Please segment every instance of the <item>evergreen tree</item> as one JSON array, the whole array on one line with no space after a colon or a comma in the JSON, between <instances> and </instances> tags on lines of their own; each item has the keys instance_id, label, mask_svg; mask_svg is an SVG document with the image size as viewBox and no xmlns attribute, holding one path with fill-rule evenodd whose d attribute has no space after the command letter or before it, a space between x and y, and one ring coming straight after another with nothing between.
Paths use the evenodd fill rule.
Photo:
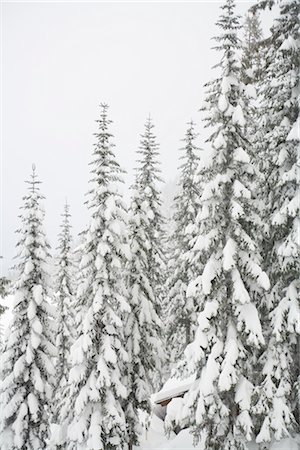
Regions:
<instances>
[{"instance_id":1,"label":"evergreen tree","mask_svg":"<svg viewBox=\"0 0 300 450\"><path fill-rule=\"evenodd\" d=\"M260 88L261 112L261 131L257 139L257 145L261 151L261 171L264 176L259 189L263 206L264 218L267 225L267 232L263 243L264 267L270 278L271 290L265 297L262 307L262 312L264 319L264 332L267 339L267 348L260 360L259 374L261 375L260 384L257 394L257 402L255 410L258 416L257 442L262 444L262 448L268 448L272 439L280 440L296 429L296 419L300 417L296 406L299 400L295 398L297 390L295 383L299 374L299 334L300 330L299 317L300 264L299 221L300 196L299 183L300 177L299 166L300 158L299 131L299 101L298 97L299 81L299 21L300 7L299 2L292 0L280 2L279 17L275 21L271 31L271 38L267 41L266 66Z\"/></svg>"},{"instance_id":2,"label":"evergreen tree","mask_svg":"<svg viewBox=\"0 0 300 450\"><path fill-rule=\"evenodd\" d=\"M129 239L131 251L131 259L128 265L128 290L131 313L128 318L126 329L127 350L130 358L128 368L128 376L129 396L126 402L127 406L126 411L130 445L138 445L140 431L139 414L140 410L150 413L149 398L157 386L156 381L162 370L161 364L163 357L161 336L162 332L162 323L158 314L162 312L161 301L161 275L157 269L162 266L162 255L161 250L158 246L161 233L163 220L159 209L161 204L160 193L157 188L156 184L160 179L156 159L158 154L154 136L152 130L153 126L149 118L146 124L146 132L142 137L141 146L138 152L141 156L140 165L137 170L130 211L129 232Z\"/></svg>"},{"instance_id":3,"label":"evergreen tree","mask_svg":"<svg viewBox=\"0 0 300 450\"><path fill-rule=\"evenodd\" d=\"M2 379L0 387L0 404L1 418L0 423L1 449L7 449L38 450L47 448L47 442L49 423L49 406L51 402L54 370L52 361L55 354L53 327L53 312L48 302L49 298L48 275L47 261L49 256L49 247L42 226L44 215L41 205L42 196L34 165L29 185L29 192L23 198L22 227L19 231L20 239L17 245L19 262L16 266L18 277L14 285L13 317L9 335L6 342L3 356Z\"/></svg>"},{"instance_id":4,"label":"evergreen tree","mask_svg":"<svg viewBox=\"0 0 300 450\"><path fill-rule=\"evenodd\" d=\"M202 247L204 269L201 275L201 288L204 299L204 306L200 314L194 342L187 347L186 354L191 372L196 373L197 380L186 396L181 419L189 425L197 440L201 435L205 440L205 447L211 450L245 450L247 441L251 440L253 426L251 416L253 382L251 368L251 357L253 352L264 343L260 321L255 303L257 296L270 287L268 278L261 268L258 247L255 241L256 225L252 220L254 205L250 186L253 170L244 133L245 122L240 65L236 55L240 48L237 32L240 27L233 0L226 0L217 24L222 32L216 39L217 50L221 51L220 76L208 85L207 108L207 124L213 131L209 139L210 147L201 163L203 180L202 207L199 217L199 243Z\"/></svg>"},{"instance_id":5,"label":"evergreen tree","mask_svg":"<svg viewBox=\"0 0 300 450\"><path fill-rule=\"evenodd\" d=\"M184 140L184 147L180 149L183 153L180 159L182 163L179 168L180 174L178 185L178 192L174 200L174 211L173 220L175 225L174 230L170 236L170 257L168 265L168 270L169 276L167 284L167 289L168 293L167 297L168 317L167 340L167 347L171 364L177 362L182 355L185 348L192 340L196 328L199 309L199 305L195 301L194 296L188 296L187 289L190 280L194 278L195 269L194 265L194 254L191 254L195 243L196 220L199 209L200 187L197 178L197 173L199 162L198 148L195 142L197 137L193 120L188 125Z\"/></svg>"},{"instance_id":6,"label":"evergreen tree","mask_svg":"<svg viewBox=\"0 0 300 450\"><path fill-rule=\"evenodd\" d=\"M60 412L65 401L68 377L70 368L70 350L74 340L75 335L74 298L75 293L74 278L74 268L73 257L71 248L72 242L70 219L71 215L69 211L69 206L67 202L64 207L63 220L61 226L61 230L58 237L59 241L57 264L56 282L55 291L55 297L57 312L57 323L56 346L58 353L56 363L56 383L54 409L52 420L55 424L59 420Z\"/></svg>"},{"instance_id":7,"label":"evergreen tree","mask_svg":"<svg viewBox=\"0 0 300 450\"><path fill-rule=\"evenodd\" d=\"M123 404L127 394L123 378L125 364L129 358L124 348L124 319L129 310L124 283L124 269L129 256L125 230L126 213L122 198L117 188L117 183L121 181L121 170L113 152L112 135L109 130L110 121L107 116L108 105L102 104L100 118L97 122L100 130L95 134L97 141L95 145L91 165L92 183L88 204L91 214L90 226L84 234L81 252L82 256L79 267L80 274L76 308L80 309L81 318L76 340L71 349L70 392L70 410L73 417L68 430L70 448L89 450L122 450L127 440L125 418Z\"/></svg>"},{"instance_id":8,"label":"evergreen tree","mask_svg":"<svg viewBox=\"0 0 300 450\"><path fill-rule=\"evenodd\" d=\"M159 146L153 131L154 126L150 117L146 121L144 133L141 136L140 146L138 152L139 157L138 162L139 166L136 169L136 185L140 194L140 201L147 205L147 213L149 221L149 225L146 230L149 241L149 279L154 290L156 305L156 309L158 313L163 313L164 293L164 276L165 260L162 245L165 235L164 225L165 221L161 211L162 204L161 193L159 186L162 180L160 175L161 171L159 167Z\"/></svg>"},{"instance_id":9,"label":"evergreen tree","mask_svg":"<svg viewBox=\"0 0 300 450\"><path fill-rule=\"evenodd\" d=\"M139 148L137 152L138 156L136 172L136 189L139 195L139 201L142 208L147 209L148 225L144 231L147 238L149 248L147 257L148 263L148 278L154 294L154 309L160 318L165 318L165 267L164 244L166 240L165 231L165 220L161 212L162 204L161 193L159 185L162 182L159 158L159 145L156 140L156 137L153 131L154 125L149 117L145 124L145 130L141 137ZM156 372L154 383L155 390L159 389L162 384L163 374L161 370ZM163 340L163 331L161 328L159 338Z\"/></svg>"}]
</instances>

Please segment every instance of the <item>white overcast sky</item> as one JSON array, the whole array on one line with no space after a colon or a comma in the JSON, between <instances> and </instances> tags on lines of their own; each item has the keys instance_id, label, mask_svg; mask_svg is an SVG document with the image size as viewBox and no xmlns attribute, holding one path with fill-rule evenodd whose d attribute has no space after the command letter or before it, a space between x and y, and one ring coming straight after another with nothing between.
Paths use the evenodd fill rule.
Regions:
<instances>
[{"instance_id":1,"label":"white overcast sky","mask_svg":"<svg viewBox=\"0 0 300 450\"><path fill-rule=\"evenodd\" d=\"M3 272L11 265L17 237L14 232L19 225L18 215L22 197L26 188L24 181L30 174L33 161L43 183L42 190L45 196L46 220L45 226L51 245L55 248L61 213L66 196L70 202L75 235L81 230L87 219L84 195L88 188L89 164L100 101L110 104L109 115L114 122L112 128L115 138L117 159L128 173L125 178L127 191L132 181L135 154L146 117L151 113L160 145L163 176L166 181L175 179L178 162L178 149L186 127L186 122L192 118L198 123L201 131L199 108L203 99L203 86L212 76L211 68L219 56L213 51L211 38L216 32L215 23L219 13L220 2L151 3L56 3L2 3L2 169L2 200L1 213ZM242 16L251 2L238 2L237 9ZM271 18L269 13L264 15L264 25L269 26Z\"/></svg>"}]
</instances>

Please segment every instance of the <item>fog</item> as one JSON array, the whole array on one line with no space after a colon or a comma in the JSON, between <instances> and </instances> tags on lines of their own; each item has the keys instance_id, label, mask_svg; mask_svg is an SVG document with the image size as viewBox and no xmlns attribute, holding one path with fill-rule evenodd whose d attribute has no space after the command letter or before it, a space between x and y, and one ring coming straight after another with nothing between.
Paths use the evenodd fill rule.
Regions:
<instances>
[{"instance_id":1,"label":"fog","mask_svg":"<svg viewBox=\"0 0 300 450\"><path fill-rule=\"evenodd\" d=\"M73 230L75 235L82 229L88 217L83 197L88 188L89 166L100 101L110 104L109 116L114 122L112 126L117 159L126 171L124 191L128 201L128 188L132 182L135 154L146 117L151 114L160 146L163 176L166 181L175 180L178 163L178 151L188 121L192 118L198 123L199 145L204 145L199 111L204 93L203 86L212 76L211 68L219 56L210 48L214 45L210 38L217 32L214 24L218 16L220 3L208 1L195 3L23 3L2 3L2 175L1 238L2 270L5 275L12 262L17 237L14 232L19 226L19 209L26 186L24 182L30 175L32 163L36 164L45 200L46 216L45 227L51 244L54 250L62 209L66 197L69 201L73 218ZM250 2L238 2L238 11L242 16L248 8ZM265 16L265 27L271 17Z\"/></svg>"}]
</instances>

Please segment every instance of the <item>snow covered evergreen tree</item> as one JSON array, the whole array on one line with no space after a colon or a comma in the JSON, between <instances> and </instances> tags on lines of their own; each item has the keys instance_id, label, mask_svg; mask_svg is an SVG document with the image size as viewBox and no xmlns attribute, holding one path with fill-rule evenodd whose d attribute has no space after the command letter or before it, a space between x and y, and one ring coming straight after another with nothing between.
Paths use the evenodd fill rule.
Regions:
<instances>
[{"instance_id":1,"label":"snow covered evergreen tree","mask_svg":"<svg viewBox=\"0 0 300 450\"><path fill-rule=\"evenodd\" d=\"M196 141L195 124L191 121L188 126L184 140L184 147L180 149L183 153L180 159L182 163L179 168L180 174L178 185L178 192L174 200L174 210L173 220L175 225L174 230L170 236L170 257L168 265L168 270L169 276L167 284L167 313L168 317L167 330L167 349L171 363L177 362L182 355L185 348L192 340L196 328L199 309L199 304L195 304L195 300L193 296L187 296L187 288L189 281L193 279L195 271L194 262L194 254L190 254L195 244L195 234L198 230L196 224L196 218L200 208L199 202L200 198L200 184L197 178L197 173L199 161L199 149L196 145Z\"/></svg>"},{"instance_id":2,"label":"snow covered evergreen tree","mask_svg":"<svg viewBox=\"0 0 300 450\"><path fill-rule=\"evenodd\" d=\"M49 255L49 247L42 226L44 215L41 205L42 196L34 165L29 185L29 192L23 197L22 216L22 227L19 231L20 239L17 245L18 251L18 263L16 267L18 277L14 285L13 317L10 332L5 343L0 391L0 446L2 450L39 450L47 448L47 441L49 425L49 406L52 398L53 378L54 374L53 359L55 354L53 326L53 311L49 303L48 271L47 262Z\"/></svg>"},{"instance_id":3,"label":"snow covered evergreen tree","mask_svg":"<svg viewBox=\"0 0 300 450\"><path fill-rule=\"evenodd\" d=\"M300 7L299 2L292 0L279 2L280 12L271 30L271 38L267 40L266 63L263 80L260 87L261 113L261 130L257 144L261 150L261 171L264 175L260 188L261 198L264 205L264 219L268 227L264 242L264 267L270 278L271 290L266 296L262 306L264 321L264 331L267 338L267 348L260 360L261 366L259 372L261 378L257 396L256 410L258 417L258 429L257 442L262 444L262 448L269 448L263 443L270 443L274 436L278 441L296 429L296 421L299 417L296 406L299 400L295 398L297 390L295 385L299 372L299 339L300 325L299 321L300 265L299 219L300 197L299 183L300 179L299 106L299 66L300 62L299 51L300 40L299 35L299 21Z\"/></svg>"},{"instance_id":4,"label":"snow covered evergreen tree","mask_svg":"<svg viewBox=\"0 0 300 450\"><path fill-rule=\"evenodd\" d=\"M124 348L124 319L130 308L127 301L124 279L125 268L129 255L125 226L126 212L121 195L118 190L118 184L121 180L122 171L113 153L112 135L109 130L110 121L107 116L108 105L102 104L96 137L97 141L94 147L93 158L91 163L92 185L89 195L88 205L91 213L90 225L84 234L81 252L82 256L79 268L80 274L80 282L77 293L77 306L80 305L81 315L77 338L71 350L70 393L70 408L73 416L68 431L69 443L67 448L87 450L123 450L127 441L125 417L123 406L127 394L123 379L128 356Z\"/></svg>"},{"instance_id":5,"label":"snow covered evergreen tree","mask_svg":"<svg viewBox=\"0 0 300 450\"><path fill-rule=\"evenodd\" d=\"M225 0L217 25L222 31L216 39L217 50L221 51L220 76L208 84L207 107L207 125L213 130L209 140L210 146L200 163L203 179L202 208L199 217L199 237L198 244L202 246L204 270L201 275L201 287L205 305L200 313L194 342L187 347L186 354L190 371L196 373L197 379L185 397L185 404L179 422L185 421L190 427L196 438L205 438L205 447L211 450L245 450L247 441L251 440L253 425L251 415L253 383L251 367L251 355L264 341L256 304L256 298L269 288L269 279L260 267L261 259L255 239L257 226L253 219L255 211L250 187L253 170L244 133L246 118L244 111L240 65L236 56L240 46L237 34L240 27L233 0Z\"/></svg>"},{"instance_id":6,"label":"snow covered evergreen tree","mask_svg":"<svg viewBox=\"0 0 300 450\"><path fill-rule=\"evenodd\" d=\"M141 146L138 152L141 156L140 165L137 170L130 210L129 231L129 238L131 253L131 259L128 265L128 295L131 311L127 321L126 330L127 351L129 355L128 376L127 381L129 389L129 396L126 402L126 412L130 442L131 446L138 444L140 431L139 418L139 410L150 412L149 396L155 391L156 378L161 374L162 369L161 364L164 357L162 339L162 324L159 314L161 310L161 280L158 268L162 268L161 256L161 250L158 246L163 221L159 209L161 204L160 197L156 184L160 179L156 158L158 154L157 147L152 130L153 126L149 119L146 124L146 132L142 137Z\"/></svg>"},{"instance_id":7,"label":"snow covered evergreen tree","mask_svg":"<svg viewBox=\"0 0 300 450\"><path fill-rule=\"evenodd\" d=\"M55 391L54 410L52 420L55 423L59 422L60 412L65 401L67 385L70 367L70 349L74 341L75 333L74 302L75 289L73 256L71 248L72 242L69 206L67 202L64 207L63 220L61 226L61 230L58 237L59 242L57 262L56 284L55 289L55 297L57 312L57 323L56 346L57 350L56 369L56 384Z\"/></svg>"},{"instance_id":8,"label":"snow covered evergreen tree","mask_svg":"<svg viewBox=\"0 0 300 450\"><path fill-rule=\"evenodd\" d=\"M156 305L156 309L158 313L163 313L164 293L164 284L165 262L163 248L162 244L165 236L164 223L164 218L161 211L162 201L159 186L162 180L160 175L161 171L159 167L159 146L153 131L154 125L150 117L146 121L144 133L141 136L140 146L138 152L139 157L138 162L138 166L136 169L136 186L140 195L140 200L148 210L147 213L149 221L149 225L146 231L149 241L149 279L154 290Z\"/></svg>"}]
</instances>

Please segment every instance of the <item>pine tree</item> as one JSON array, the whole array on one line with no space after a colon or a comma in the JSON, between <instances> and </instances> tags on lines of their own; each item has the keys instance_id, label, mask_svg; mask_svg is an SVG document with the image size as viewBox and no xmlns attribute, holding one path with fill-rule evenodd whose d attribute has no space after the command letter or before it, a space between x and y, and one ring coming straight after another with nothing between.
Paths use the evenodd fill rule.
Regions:
<instances>
[{"instance_id":1,"label":"pine tree","mask_svg":"<svg viewBox=\"0 0 300 450\"><path fill-rule=\"evenodd\" d=\"M205 305L200 313L194 342L187 347L186 354L191 371L197 374L197 380L186 396L181 419L189 425L196 438L205 437L205 446L211 450L245 450L247 441L251 440L253 426L251 416L253 382L251 368L252 352L264 343L260 321L255 303L258 295L269 288L269 280L261 268L259 250L255 241L256 225L252 220L254 204L250 187L253 170L248 152L248 144L244 135L244 129L247 118L244 114L240 65L236 56L241 46L236 35L240 27L233 0L226 0L217 24L222 32L216 39L217 49L223 53L219 67L221 74L214 82L208 84L207 109L207 125L213 130L209 140L210 146L202 162L203 192L201 197L202 207L199 217L199 239L202 246L204 270L201 275L201 287Z\"/></svg>"},{"instance_id":2,"label":"pine tree","mask_svg":"<svg viewBox=\"0 0 300 450\"><path fill-rule=\"evenodd\" d=\"M153 126L149 118L146 124L146 130L142 138L140 149L137 154L141 154L140 165L137 170L130 211L129 232L129 239L131 251L131 259L128 265L128 291L131 313L128 318L126 329L127 348L130 359L128 367L127 381L129 388L129 396L126 402L127 406L126 411L130 445L138 445L140 431L139 420L139 410L150 413L149 395L157 388L156 381L160 376L162 369L161 364L164 356L162 350L162 323L158 315L162 312L161 301L161 275L158 269L162 267L162 260L163 256L158 245L162 229L163 220L159 209L161 205L160 194L155 184L160 181L157 158L158 154L154 136L152 132Z\"/></svg>"},{"instance_id":3,"label":"pine tree","mask_svg":"<svg viewBox=\"0 0 300 450\"><path fill-rule=\"evenodd\" d=\"M171 363L176 363L181 357L186 346L193 340L193 336L196 328L199 309L199 304L195 303L194 297L188 295L187 288L190 280L193 279L195 271L194 262L195 252L193 248L195 243L196 219L200 207L199 203L200 193L200 184L197 178L197 173L199 162L199 149L196 145L195 141L197 137L193 120L188 125L184 140L184 147L180 149L183 153L180 159L182 163L179 168L180 174L178 185L178 192L174 200L174 210L173 220L175 225L174 230L170 236L170 257L168 265L168 270L169 276L167 284L168 327L167 330L167 347Z\"/></svg>"},{"instance_id":4,"label":"pine tree","mask_svg":"<svg viewBox=\"0 0 300 450\"><path fill-rule=\"evenodd\" d=\"M3 356L2 379L0 389L0 404L1 418L0 423L1 449L7 449L38 450L47 448L47 442L49 423L49 406L51 401L52 393L54 370L52 361L55 354L53 327L53 311L49 304L48 270L47 263L49 256L49 247L42 226L44 215L41 205L43 197L40 191L34 165L29 185L29 192L23 197L22 228L19 232L20 239L17 245L19 262L16 266L18 277L14 285L13 317L10 332L6 342Z\"/></svg>"},{"instance_id":5,"label":"pine tree","mask_svg":"<svg viewBox=\"0 0 300 450\"><path fill-rule=\"evenodd\" d=\"M299 128L299 102L297 91L299 87L299 21L300 7L299 2L292 0L280 2L279 17L275 21L271 31L271 38L267 41L266 66L260 88L261 106L260 110L261 120L261 132L257 140L257 145L261 151L261 171L264 175L260 188L261 197L267 230L263 244L264 267L270 278L271 288L262 305L264 332L267 337L267 347L260 361L259 373L261 377L257 397L256 412L258 416L257 442L267 449L272 438L279 440L296 430L297 406L299 399L295 398L297 390L296 381L299 376L299 339L300 325L299 321L300 267L299 219L300 197L299 183L300 179L299 165L300 161Z\"/></svg>"},{"instance_id":6,"label":"pine tree","mask_svg":"<svg viewBox=\"0 0 300 450\"><path fill-rule=\"evenodd\" d=\"M55 289L55 297L57 312L57 323L56 346L58 353L56 363L56 381L54 411L52 421L57 424L60 416L60 412L65 401L68 377L70 368L70 350L73 343L75 335L74 299L75 294L74 269L73 257L71 248L72 242L69 205L66 203L64 208L63 219L61 226L61 230L58 237L59 242L57 262L56 284Z\"/></svg>"},{"instance_id":7,"label":"pine tree","mask_svg":"<svg viewBox=\"0 0 300 450\"><path fill-rule=\"evenodd\" d=\"M71 350L70 391L72 418L68 431L70 448L89 450L122 450L127 440L125 418L123 404L127 394L123 379L124 367L128 357L124 347L124 319L129 310L124 282L124 269L129 256L125 230L126 210L117 187L121 179L122 170L117 162L113 151L112 136L109 130L110 121L107 116L108 105L102 104L100 118L97 122L100 130L95 134L97 141L95 145L91 164L92 186L89 192L88 206L92 215L88 230L84 233L81 254L79 284L77 295L77 306L81 306L80 310L81 318L76 340Z\"/></svg>"}]
</instances>

